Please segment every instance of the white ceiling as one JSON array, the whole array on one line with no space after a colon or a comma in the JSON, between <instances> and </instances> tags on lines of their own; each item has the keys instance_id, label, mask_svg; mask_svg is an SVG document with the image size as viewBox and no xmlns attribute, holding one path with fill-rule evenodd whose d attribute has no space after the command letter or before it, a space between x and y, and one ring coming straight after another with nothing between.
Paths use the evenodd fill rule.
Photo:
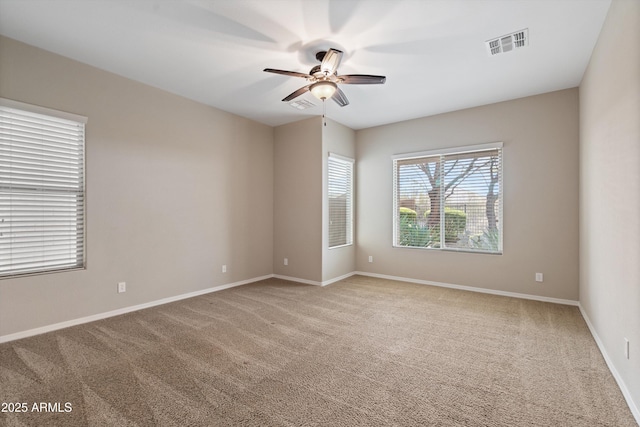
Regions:
<instances>
[{"instance_id":1,"label":"white ceiling","mask_svg":"<svg viewBox=\"0 0 640 427\"><path fill-rule=\"evenodd\" d=\"M266 67L304 72L316 65L315 52L332 46L345 52L338 74L375 74L388 76L385 85L342 85L351 105L342 108L333 102L327 102L327 116L354 129L358 129L578 86L581 80L610 4L608 0L203 0L0 0L0 34L245 117L274 126L322 114L322 104L309 93L302 96L318 105L308 110L299 111L280 100L306 83L304 79L264 73ZM530 44L524 49L489 58L484 41L528 27Z\"/></svg>"}]
</instances>

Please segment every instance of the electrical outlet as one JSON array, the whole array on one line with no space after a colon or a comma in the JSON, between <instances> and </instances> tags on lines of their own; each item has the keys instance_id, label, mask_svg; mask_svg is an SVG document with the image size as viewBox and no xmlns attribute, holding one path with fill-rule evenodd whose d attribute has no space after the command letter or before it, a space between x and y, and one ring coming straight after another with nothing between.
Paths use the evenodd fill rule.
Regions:
<instances>
[{"instance_id":1,"label":"electrical outlet","mask_svg":"<svg viewBox=\"0 0 640 427\"><path fill-rule=\"evenodd\" d=\"M368 258L368 262L371 263L373 263L373 256L370 255Z\"/></svg>"},{"instance_id":2,"label":"electrical outlet","mask_svg":"<svg viewBox=\"0 0 640 427\"><path fill-rule=\"evenodd\" d=\"M625 344L625 348L624 348L626 360L630 358L630 343L628 339L626 338L624 338Z\"/></svg>"},{"instance_id":3,"label":"electrical outlet","mask_svg":"<svg viewBox=\"0 0 640 427\"><path fill-rule=\"evenodd\" d=\"M227 271L227 267L226 265L222 265L222 273L226 273Z\"/></svg>"},{"instance_id":4,"label":"electrical outlet","mask_svg":"<svg viewBox=\"0 0 640 427\"><path fill-rule=\"evenodd\" d=\"M284 265L287 266L288 266L288 258L284 258Z\"/></svg>"},{"instance_id":5,"label":"electrical outlet","mask_svg":"<svg viewBox=\"0 0 640 427\"><path fill-rule=\"evenodd\" d=\"M122 293L126 292L126 282L119 282L118 285L117 289L118 293Z\"/></svg>"},{"instance_id":6,"label":"electrical outlet","mask_svg":"<svg viewBox=\"0 0 640 427\"><path fill-rule=\"evenodd\" d=\"M535 273L535 281L538 282L543 282L543 273Z\"/></svg>"}]
</instances>

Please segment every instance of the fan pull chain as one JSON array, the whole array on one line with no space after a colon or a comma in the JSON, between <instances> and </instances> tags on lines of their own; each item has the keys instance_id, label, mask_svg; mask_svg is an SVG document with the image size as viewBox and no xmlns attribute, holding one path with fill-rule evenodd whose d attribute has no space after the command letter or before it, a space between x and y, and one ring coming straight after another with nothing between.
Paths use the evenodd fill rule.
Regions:
<instances>
[{"instance_id":1,"label":"fan pull chain","mask_svg":"<svg viewBox=\"0 0 640 427\"><path fill-rule=\"evenodd\" d=\"M323 105L323 114L322 119L323 117L323 123L325 127L326 125L326 99L324 98L322 99Z\"/></svg>"}]
</instances>

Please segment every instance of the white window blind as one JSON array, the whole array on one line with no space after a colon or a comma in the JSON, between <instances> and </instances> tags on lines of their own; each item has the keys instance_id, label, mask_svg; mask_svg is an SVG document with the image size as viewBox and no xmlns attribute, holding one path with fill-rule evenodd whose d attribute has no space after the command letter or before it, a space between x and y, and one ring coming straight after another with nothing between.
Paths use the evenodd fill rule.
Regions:
<instances>
[{"instance_id":1,"label":"white window blind","mask_svg":"<svg viewBox=\"0 0 640 427\"><path fill-rule=\"evenodd\" d=\"M329 219L329 248L353 244L353 172L354 160L331 153L330 152L328 160L328 197Z\"/></svg>"},{"instance_id":2,"label":"white window blind","mask_svg":"<svg viewBox=\"0 0 640 427\"><path fill-rule=\"evenodd\" d=\"M86 118L0 98L0 278L18 275L84 267L85 257L84 131Z\"/></svg>"},{"instance_id":3,"label":"white window blind","mask_svg":"<svg viewBox=\"0 0 640 427\"><path fill-rule=\"evenodd\" d=\"M475 146L394 156L393 162L394 176L394 246L494 253L502 253L502 142Z\"/></svg>"}]
</instances>

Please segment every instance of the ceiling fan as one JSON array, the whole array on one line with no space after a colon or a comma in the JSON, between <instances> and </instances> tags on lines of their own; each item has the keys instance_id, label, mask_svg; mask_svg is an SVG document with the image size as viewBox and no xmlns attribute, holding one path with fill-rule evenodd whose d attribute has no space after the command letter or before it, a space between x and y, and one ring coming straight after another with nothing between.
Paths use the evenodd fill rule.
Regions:
<instances>
[{"instance_id":1,"label":"ceiling fan","mask_svg":"<svg viewBox=\"0 0 640 427\"><path fill-rule=\"evenodd\" d=\"M361 74L341 75L337 75L337 69L342 59L343 51L331 48L326 51L321 51L316 53L316 59L322 63L313 67L308 74L297 72L267 68L263 71L290 76L299 77L307 79L310 83L287 96L281 101L288 102L300 96L309 91L318 99L325 100L331 97L339 106L344 107L350 103L342 90L338 88L338 84L384 84L386 80L386 76L366 75Z\"/></svg>"}]
</instances>

